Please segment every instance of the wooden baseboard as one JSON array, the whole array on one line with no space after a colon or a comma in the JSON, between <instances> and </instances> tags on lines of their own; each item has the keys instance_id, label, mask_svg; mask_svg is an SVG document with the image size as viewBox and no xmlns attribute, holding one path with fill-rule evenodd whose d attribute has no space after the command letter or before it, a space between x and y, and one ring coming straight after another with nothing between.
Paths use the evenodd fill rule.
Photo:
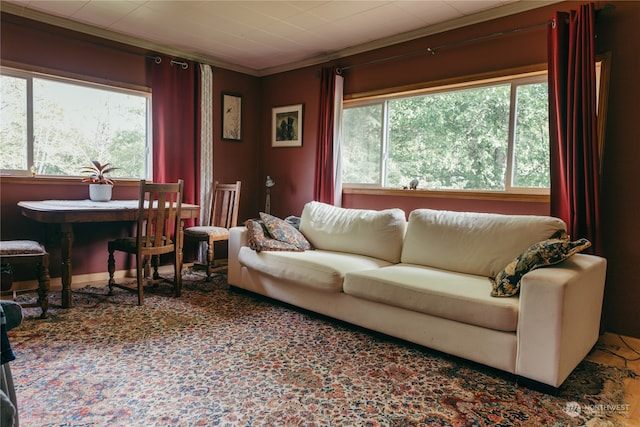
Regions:
<instances>
[{"instance_id":1,"label":"wooden baseboard","mask_svg":"<svg viewBox=\"0 0 640 427\"><path fill-rule=\"evenodd\" d=\"M103 282L106 287L109 277L108 272L100 272L98 273L93 273L77 275L73 275L71 289L74 290L80 289L90 283L93 284ZM18 293L37 290L39 283L35 280L19 281L13 282L12 289L2 292L3 295L9 295L15 292ZM136 276L136 270L119 270L114 273L114 278L119 279L129 278L134 280ZM62 282L61 277L51 278L50 285L50 292L58 291L62 291ZM158 268L159 273L164 275L173 273L173 265L165 265ZM188 268L192 264L184 264L183 268Z\"/></svg>"}]
</instances>

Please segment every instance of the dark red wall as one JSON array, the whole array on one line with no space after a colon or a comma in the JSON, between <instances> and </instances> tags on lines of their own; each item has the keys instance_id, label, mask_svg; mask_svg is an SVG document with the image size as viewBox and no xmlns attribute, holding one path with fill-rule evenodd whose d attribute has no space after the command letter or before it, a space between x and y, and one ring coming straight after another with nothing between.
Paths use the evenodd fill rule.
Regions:
<instances>
[{"instance_id":1,"label":"dark red wall","mask_svg":"<svg viewBox=\"0 0 640 427\"><path fill-rule=\"evenodd\" d=\"M264 210L265 181L267 174L277 181L271 192L271 213L280 216L299 214L304 204L313 198L314 186L314 169L317 145L316 146L320 84L319 67L309 67L292 72L263 77L262 82L263 99L261 111L261 135L260 144L261 168L260 172L262 196L260 209ZM271 147L272 108L303 103L302 147Z\"/></svg>"},{"instance_id":2,"label":"dark red wall","mask_svg":"<svg viewBox=\"0 0 640 427\"><path fill-rule=\"evenodd\" d=\"M606 330L640 337L640 317L637 313L640 302L640 277L634 269L640 256L640 229L635 222L640 208L640 192L636 175L636 165L640 164L640 121L638 117L637 101L640 97L640 44L640 2L614 1L615 9L600 13L597 24L597 53L611 52L612 58L602 182L602 202L603 226L608 267L603 323ZM556 10L568 11L577 7L582 2L565 2L550 5L539 9L463 28L339 60L337 66L350 66L432 47L520 27L535 26L529 30L439 51L434 55L424 54L377 64L352 68L345 71L345 96L394 87L546 63L546 27L534 25L548 21ZM317 109L319 94L318 66L288 72L263 79L263 113L262 150L266 151L263 174L269 173L280 178L274 190L273 211L279 215L299 214L305 202L312 198L317 124ZM538 203L467 199L449 199L347 194L344 198L344 206L370 208L401 207L407 211L420 207L459 210L547 214L548 206ZM313 106L313 114L305 114L303 148L274 149L269 147L269 110L278 105L301 102Z\"/></svg>"},{"instance_id":3,"label":"dark red wall","mask_svg":"<svg viewBox=\"0 0 640 427\"><path fill-rule=\"evenodd\" d=\"M359 93L382 90L390 88L546 63L546 29L544 25L507 37L501 37L460 47L439 50L434 56L426 52L427 47L438 46L503 30L545 22L551 15L550 9L541 10L488 22L341 59L329 64L349 68L344 71L344 88L345 98ZM319 74L321 65L291 71L263 78L263 125L261 145L264 159L261 163L264 175L272 175L277 183L272 192L272 213L283 216L300 213L304 204L313 198L313 193L320 84ZM509 213L549 214L548 205L538 203L459 199L409 198L376 195L372 196L347 194L342 205L349 207L365 207L406 206L410 210L417 207L429 207L460 210L479 210ZM274 148L270 147L271 118L270 111L275 106L305 103L303 148ZM357 65L414 52L422 50L423 54L370 65Z\"/></svg>"},{"instance_id":4,"label":"dark red wall","mask_svg":"<svg viewBox=\"0 0 640 427\"><path fill-rule=\"evenodd\" d=\"M147 88L147 65L146 52L136 48L85 35L3 13L1 29L2 66L17 66L35 71L55 70L63 76L85 78L102 83L109 82L137 88ZM213 121L214 127L213 171L215 180L226 182L242 181L239 222L254 216L257 211L260 198L258 182L258 143L260 135L259 114L261 103L260 80L256 77L221 69L214 69L213 99L214 103ZM45 242L52 253L52 277L60 277L58 242L54 227L46 227L22 217L16 204L21 200L60 199L88 199L87 185L77 182L59 180L54 183L18 183L14 180L3 180L1 194L2 214L0 218L0 233L3 239L28 237ZM131 232L128 224L75 225L75 239L72 263L74 275L106 271L106 241L122 233ZM243 95L243 139L240 143L221 141L221 91L229 91ZM114 189L114 198L138 198L137 186L126 186L117 183Z\"/></svg>"},{"instance_id":5,"label":"dark red wall","mask_svg":"<svg viewBox=\"0 0 640 427\"><path fill-rule=\"evenodd\" d=\"M407 217L412 210L422 208L460 211L487 212L488 200L471 198L437 197L403 196L344 194L343 199L343 206L370 209L400 208L405 211ZM509 214L548 215L550 210L547 202L527 202L503 200L495 200L490 203L491 212Z\"/></svg>"},{"instance_id":6,"label":"dark red wall","mask_svg":"<svg viewBox=\"0 0 640 427\"><path fill-rule=\"evenodd\" d=\"M313 193L320 78L320 65L260 78L220 69L214 71L214 100L219 100L221 90L243 94L244 107L242 143L221 141L219 101L214 112L214 176L221 181L243 180L240 219L255 217L264 206L266 174L277 180L272 193L272 213L281 216L300 213L305 203L313 198ZM606 330L640 337L640 317L636 313L640 303L640 278L634 269L640 256L640 228L636 223L640 202L636 165L640 164L640 122L636 105L640 95L640 45L640 2L614 1L615 9L600 14L597 25L597 53L611 52L612 61L602 183L602 210L608 273L605 295L604 326ZM352 68L345 71L345 92L347 96L363 92L531 65L546 63L546 26L539 26L518 33L466 45L373 65ZM51 27L3 15L1 47L3 65L8 60L62 69L81 74L91 73L101 78L141 85L147 84L143 57L77 41L92 38L57 30L55 35L47 34ZM339 60L335 65L348 66L515 28L543 23L550 19L554 11L575 9L582 2L562 2L520 14L462 28ZM344 206L372 208L400 207L407 211L420 207L460 210L546 214L549 207L544 203L427 197L345 194ZM294 148L271 148L271 109L275 107L304 103L303 146ZM2 184L2 236L9 230L30 234L41 232L15 215L14 203L28 192L30 198L50 197L70 198L64 187L43 193ZM102 260L89 262L85 258L77 260L78 272L101 271ZM86 198L78 192L74 192L73 197Z\"/></svg>"},{"instance_id":7,"label":"dark red wall","mask_svg":"<svg viewBox=\"0 0 640 427\"><path fill-rule=\"evenodd\" d=\"M35 178L17 183L14 178L0 178L1 194L0 236L3 240L18 239L32 239L44 243L50 253L50 273L52 277L60 277L61 272L60 241L60 227L38 223L21 215L17 202L23 200L61 199L65 200L88 199L88 186L80 181L60 180L56 182L44 179ZM72 256L73 274L82 274L106 271L107 261L107 240L131 234L131 225L124 223L97 223L95 224L79 224L74 227L75 238ZM121 183L113 187L113 199L136 199L139 195L137 182ZM117 265L124 268L124 257L117 257Z\"/></svg>"},{"instance_id":8,"label":"dark red wall","mask_svg":"<svg viewBox=\"0 0 640 427\"><path fill-rule=\"evenodd\" d=\"M213 85L214 91L213 95L214 109L213 125L214 129L213 169L214 179L226 183L234 182L238 179L242 181L239 210L238 222L242 223L247 219L255 217L260 202L262 185L259 170L260 165L259 146L261 139L260 125L261 109L261 92L259 79L240 73L214 68ZM221 139L221 95L223 91L241 94L243 99L242 124L242 142L230 142Z\"/></svg>"},{"instance_id":9,"label":"dark red wall","mask_svg":"<svg viewBox=\"0 0 640 427\"><path fill-rule=\"evenodd\" d=\"M142 86L147 86L144 51L133 47L67 30L8 14L2 13L1 39L0 43L2 65L10 65L7 61L13 61L36 71L40 68L58 70L70 77L74 74L92 78L100 83L110 81Z\"/></svg>"},{"instance_id":10,"label":"dark red wall","mask_svg":"<svg viewBox=\"0 0 640 427\"><path fill-rule=\"evenodd\" d=\"M602 223L608 268L605 302L604 322L607 330L640 338L640 278L636 270L640 256L640 228L637 223L640 210L640 191L638 173L640 162L640 111L637 104L640 96L640 2L615 1L615 10L604 12L598 20L596 45L599 52L611 52L611 69L606 130L604 145L604 167L602 179Z\"/></svg>"}]
</instances>

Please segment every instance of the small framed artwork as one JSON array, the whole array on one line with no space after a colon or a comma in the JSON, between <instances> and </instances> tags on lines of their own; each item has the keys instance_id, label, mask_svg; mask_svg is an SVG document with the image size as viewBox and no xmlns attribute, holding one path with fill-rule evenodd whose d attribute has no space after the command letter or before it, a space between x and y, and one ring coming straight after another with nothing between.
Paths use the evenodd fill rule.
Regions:
<instances>
[{"instance_id":1,"label":"small framed artwork","mask_svg":"<svg viewBox=\"0 0 640 427\"><path fill-rule=\"evenodd\" d=\"M272 108L272 147L297 147L302 146L303 104Z\"/></svg>"},{"instance_id":2,"label":"small framed artwork","mask_svg":"<svg viewBox=\"0 0 640 427\"><path fill-rule=\"evenodd\" d=\"M221 104L222 106L222 139L230 141L242 141L242 96L238 94L223 92Z\"/></svg>"}]
</instances>

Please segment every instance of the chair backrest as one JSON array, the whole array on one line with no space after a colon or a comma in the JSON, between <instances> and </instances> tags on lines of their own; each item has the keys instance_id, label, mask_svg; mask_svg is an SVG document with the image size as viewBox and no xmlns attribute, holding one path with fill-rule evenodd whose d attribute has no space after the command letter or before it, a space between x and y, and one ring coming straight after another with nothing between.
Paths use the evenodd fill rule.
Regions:
<instances>
[{"instance_id":1,"label":"chair backrest","mask_svg":"<svg viewBox=\"0 0 640 427\"><path fill-rule=\"evenodd\" d=\"M241 185L241 181L237 181L232 184L221 184L216 181L213 185L213 189L212 204L209 224L212 226L228 228L235 227L237 224L238 210Z\"/></svg>"},{"instance_id":2,"label":"chair backrest","mask_svg":"<svg viewBox=\"0 0 640 427\"><path fill-rule=\"evenodd\" d=\"M140 183L139 210L138 222L137 241L138 248L157 248L160 252L174 246L175 241L180 237L179 233L180 227L182 198L183 194L183 180L179 179L177 183L147 183L144 179Z\"/></svg>"}]
</instances>

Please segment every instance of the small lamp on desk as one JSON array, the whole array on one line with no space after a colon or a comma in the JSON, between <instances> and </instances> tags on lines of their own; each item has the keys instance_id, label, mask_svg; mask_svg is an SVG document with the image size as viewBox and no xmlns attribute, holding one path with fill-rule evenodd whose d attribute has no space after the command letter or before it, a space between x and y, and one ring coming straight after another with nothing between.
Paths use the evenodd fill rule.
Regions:
<instances>
[{"instance_id":1,"label":"small lamp on desk","mask_svg":"<svg viewBox=\"0 0 640 427\"><path fill-rule=\"evenodd\" d=\"M269 176L267 176L266 179L265 183L266 189L265 212L265 213L270 214L270 207L271 199L270 195L271 189L275 184L275 181Z\"/></svg>"}]
</instances>

